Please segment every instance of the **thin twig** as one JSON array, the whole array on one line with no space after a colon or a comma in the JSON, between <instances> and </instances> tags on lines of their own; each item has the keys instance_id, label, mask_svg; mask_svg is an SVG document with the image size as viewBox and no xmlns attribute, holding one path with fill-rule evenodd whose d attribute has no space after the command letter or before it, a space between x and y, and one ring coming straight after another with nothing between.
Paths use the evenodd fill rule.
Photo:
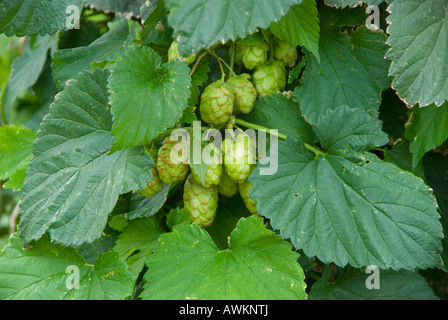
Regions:
<instances>
[{"instance_id":1,"label":"thin twig","mask_svg":"<svg viewBox=\"0 0 448 320\"><path fill-rule=\"evenodd\" d=\"M197 59L195 64L192 69L190 73L190 76L192 76L197 68L201 60L204 56L208 54L208 52L204 52L204 53L200 55Z\"/></svg>"}]
</instances>

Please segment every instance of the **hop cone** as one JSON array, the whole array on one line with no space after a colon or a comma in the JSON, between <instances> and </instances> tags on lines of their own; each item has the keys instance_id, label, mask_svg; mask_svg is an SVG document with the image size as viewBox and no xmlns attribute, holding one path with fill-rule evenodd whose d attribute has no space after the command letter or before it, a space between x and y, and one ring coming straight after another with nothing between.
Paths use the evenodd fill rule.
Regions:
<instances>
[{"instance_id":1,"label":"hop cone","mask_svg":"<svg viewBox=\"0 0 448 320\"><path fill-rule=\"evenodd\" d=\"M149 181L144 189L136 191L136 192L142 196L149 198L154 197L157 193L161 191L164 185L164 183L160 180L155 164L151 169L152 176L152 180ZM157 158L157 149L146 149L145 147L145 151L150 155L154 162Z\"/></svg>"},{"instance_id":2,"label":"hop cone","mask_svg":"<svg viewBox=\"0 0 448 320\"><path fill-rule=\"evenodd\" d=\"M250 80L250 74L242 74L237 77L230 77L226 83L230 88L234 96L234 113L240 113L249 114L252 110L257 96L257 92L254 86Z\"/></svg>"},{"instance_id":3,"label":"hop cone","mask_svg":"<svg viewBox=\"0 0 448 320\"><path fill-rule=\"evenodd\" d=\"M281 61L276 60L272 62L264 64L256 69L253 75L253 82L256 88L259 95L262 96L281 91L285 88L286 82L286 73L284 65Z\"/></svg>"},{"instance_id":4,"label":"hop cone","mask_svg":"<svg viewBox=\"0 0 448 320\"><path fill-rule=\"evenodd\" d=\"M203 121L210 124L218 125L227 123L230 119L233 112L234 102L234 98L233 94L230 89L224 84L222 80L218 80L205 88L203 93L201 97L200 110L201 116Z\"/></svg>"},{"instance_id":5,"label":"hop cone","mask_svg":"<svg viewBox=\"0 0 448 320\"><path fill-rule=\"evenodd\" d=\"M258 66L262 65L266 62L267 58L267 52L269 48L267 44L268 43L262 42L256 45L245 46L243 49L242 54L242 61L244 65L247 69L251 70Z\"/></svg>"},{"instance_id":6,"label":"hop cone","mask_svg":"<svg viewBox=\"0 0 448 320\"><path fill-rule=\"evenodd\" d=\"M168 136L164 141L162 146L159 150L157 161L157 169L159 176L160 180L165 184L170 184L184 179L189 169L188 160L188 144L185 140L179 141L171 141Z\"/></svg>"},{"instance_id":7,"label":"hop cone","mask_svg":"<svg viewBox=\"0 0 448 320\"><path fill-rule=\"evenodd\" d=\"M274 55L275 59L282 61L284 65L290 68L294 67L296 63L298 56L296 47L291 45L287 42L279 40L277 40L274 49Z\"/></svg>"},{"instance_id":8,"label":"hop cone","mask_svg":"<svg viewBox=\"0 0 448 320\"><path fill-rule=\"evenodd\" d=\"M170 46L168 52L168 61L173 61L177 59L187 62L187 64L190 64L194 62L196 57L195 55L191 55L187 58L184 58L179 55L178 47L178 43L175 41L173 41Z\"/></svg>"},{"instance_id":9,"label":"hop cone","mask_svg":"<svg viewBox=\"0 0 448 320\"><path fill-rule=\"evenodd\" d=\"M211 163L212 164L208 165L203 186L208 188L213 185L218 185L220 182L223 170L222 161L222 155L220 150L212 143L211 143L203 150L210 153L211 159ZM191 169L194 178L196 182L202 184L199 175L195 171L192 165Z\"/></svg>"},{"instance_id":10,"label":"hop cone","mask_svg":"<svg viewBox=\"0 0 448 320\"><path fill-rule=\"evenodd\" d=\"M238 183L231 179L227 173L225 169L223 171L220 182L217 187L218 187L218 191L220 194L230 198L234 196L238 191Z\"/></svg>"},{"instance_id":11,"label":"hop cone","mask_svg":"<svg viewBox=\"0 0 448 320\"><path fill-rule=\"evenodd\" d=\"M224 151L224 164L226 171L230 178L236 182L241 183L245 181L249 176L251 172L253 164L255 164L255 152L252 141L248 135L244 134L240 134L232 144L227 139L223 141Z\"/></svg>"},{"instance_id":12,"label":"hop cone","mask_svg":"<svg viewBox=\"0 0 448 320\"><path fill-rule=\"evenodd\" d=\"M184 192L183 197L184 205L184 209L188 211L193 222L202 227L207 227L211 225L214 219L218 205L218 191L216 186L212 185L211 187L207 188L196 182L192 175L190 175L187 180L184 186Z\"/></svg>"},{"instance_id":13,"label":"hop cone","mask_svg":"<svg viewBox=\"0 0 448 320\"><path fill-rule=\"evenodd\" d=\"M242 198L247 208L252 214L256 214L257 212L257 201L254 200L249 197L249 192L253 185L247 180L244 182L239 184L239 191Z\"/></svg>"}]
</instances>

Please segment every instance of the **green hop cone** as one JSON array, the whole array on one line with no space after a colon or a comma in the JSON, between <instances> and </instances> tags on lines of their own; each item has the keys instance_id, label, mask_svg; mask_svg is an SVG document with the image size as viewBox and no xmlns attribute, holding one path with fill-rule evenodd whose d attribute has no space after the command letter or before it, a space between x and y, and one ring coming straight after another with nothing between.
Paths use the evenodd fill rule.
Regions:
<instances>
[{"instance_id":1,"label":"green hop cone","mask_svg":"<svg viewBox=\"0 0 448 320\"><path fill-rule=\"evenodd\" d=\"M251 70L265 63L267 59L267 52L269 51L269 47L266 42L262 42L256 45L249 45L243 47L242 54L241 58L244 65L247 69Z\"/></svg>"},{"instance_id":2,"label":"green hop cone","mask_svg":"<svg viewBox=\"0 0 448 320\"><path fill-rule=\"evenodd\" d=\"M275 45L274 48L274 58L283 62L285 66L291 68L295 66L298 56L296 47L291 45L287 42L279 40L277 40Z\"/></svg>"},{"instance_id":3,"label":"green hop cone","mask_svg":"<svg viewBox=\"0 0 448 320\"><path fill-rule=\"evenodd\" d=\"M200 110L202 120L209 124L218 125L224 124L228 122L233 112L234 104L234 97L229 87L227 87L221 79L205 87L203 94L201 95Z\"/></svg>"},{"instance_id":4,"label":"green hop cone","mask_svg":"<svg viewBox=\"0 0 448 320\"><path fill-rule=\"evenodd\" d=\"M189 169L188 160L188 142L184 140L180 141L170 141L170 137L167 137L163 142L163 144L159 151L156 164L159 177L161 181L165 184L170 184L184 179Z\"/></svg>"},{"instance_id":5,"label":"green hop cone","mask_svg":"<svg viewBox=\"0 0 448 320\"><path fill-rule=\"evenodd\" d=\"M199 226L204 228L210 226L215 218L218 205L218 188L214 185L207 188L196 182L191 174L187 179L187 180L184 186L184 192L183 197L184 205L184 209L188 211L193 222Z\"/></svg>"},{"instance_id":6,"label":"green hop cone","mask_svg":"<svg viewBox=\"0 0 448 320\"><path fill-rule=\"evenodd\" d=\"M221 177L220 182L217 187L218 187L218 193L222 195L230 198L234 196L238 191L238 183L231 179L229 175L227 173L224 169Z\"/></svg>"},{"instance_id":7,"label":"green hop cone","mask_svg":"<svg viewBox=\"0 0 448 320\"><path fill-rule=\"evenodd\" d=\"M168 61L173 61L179 59L180 61L184 61L188 63L186 64L190 64L194 62L196 58L196 56L195 55L191 55L187 58L184 58L180 56L178 49L178 45L177 41L173 41L170 46L168 52Z\"/></svg>"},{"instance_id":8,"label":"green hop cone","mask_svg":"<svg viewBox=\"0 0 448 320\"><path fill-rule=\"evenodd\" d=\"M230 88L234 96L234 113L240 113L249 114L252 110L254 106L255 101L257 97L257 92L255 87L250 80L251 76L245 73L237 77L230 77L226 83Z\"/></svg>"},{"instance_id":9,"label":"green hop cone","mask_svg":"<svg viewBox=\"0 0 448 320\"><path fill-rule=\"evenodd\" d=\"M259 95L262 96L267 95L281 91L285 88L286 84L286 71L284 65L281 61L275 60L261 66L256 69L252 77L253 82L256 88Z\"/></svg>"},{"instance_id":10,"label":"green hop cone","mask_svg":"<svg viewBox=\"0 0 448 320\"><path fill-rule=\"evenodd\" d=\"M208 166L206 172L205 181L203 185L199 176L194 170L195 166L191 166L193 176L196 182L201 184L205 187L209 187L213 185L219 185L220 181L223 172L222 159L222 154L220 150L212 143L205 147L204 152L210 156L209 162L212 162Z\"/></svg>"},{"instance_id":11,"label":"green hop cone","mask_svg":"<svg viewBox=\"0 0 448 320\"><path fill-rule=\"evenodd\" d=\"M254 148L253 143L250 137L245 134L241 134L237 136L235 141L230 143L228 139L223 141L224 151L224 163L225 169L230 178L236 182L241 183L245 181L249 176L251 172L252 167L255 163L255 152Z\"/></svg>"},{"instance_id":12,"label":"green hop cone","mask_svg":"<svg viewBox=\"0 0 448 320\"><path fill-rule=\"evenodd\" d=\"M154 165L151 169L152 177L153 178L149 181L144 189L136 191L138 194L144 197L150 198L154 197L157 193L161 191L164 185L164 184L159 177L156 167L156 165ZM145 151L150 155L154 162L157 158L157 149L146 149L145 147Z\"/></svg>"},{"instance_id":13,"label":"green hop cone","mask_svg":"<svg viewBox=\"0 0 448 320\"><path fill-rule=\"evenodd\" d=\"M246 206L250 213L255 214L257 213L257 201L254 200L249 197L249 192L253 185L247 180L244 182L239 184L239 192Z\"/></svg>"}]
</instances>

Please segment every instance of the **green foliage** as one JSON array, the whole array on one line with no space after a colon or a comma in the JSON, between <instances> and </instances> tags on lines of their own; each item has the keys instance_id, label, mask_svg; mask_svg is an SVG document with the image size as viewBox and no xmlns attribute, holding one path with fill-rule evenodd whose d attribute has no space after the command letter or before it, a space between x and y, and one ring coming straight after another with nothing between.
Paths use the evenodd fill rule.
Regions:
<instances>
[{"instance_id":1,"label":"green foliage","mask_svg":"<svg viewBox=\"0 0 448 320\"><path fill-rule=\"evenodd\" d=\"M448 58L448 0L323 0L122 0L0 0L0 250L0 299L97 300L219 299L248 300L289 299L298 300L447 299L445 283L448 259ZM381 28L375 31L367 26L370 5L379 6ZM378 267L380 289L367 288L375 273L365 273L373 265ZM71 18L76 23L73 9L79 9L79 30L67 30ZM215 150L214 162L204 155L212 144Z\"/></svg>"}]
</instances>

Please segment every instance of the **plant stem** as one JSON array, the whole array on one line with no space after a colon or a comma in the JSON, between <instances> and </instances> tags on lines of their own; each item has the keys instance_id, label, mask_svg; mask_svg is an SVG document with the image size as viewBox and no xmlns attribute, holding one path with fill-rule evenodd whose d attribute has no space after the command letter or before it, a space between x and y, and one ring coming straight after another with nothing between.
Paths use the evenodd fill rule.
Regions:
<instances>
[{"instance_id":1,"label":"plant stem","mask_svg":"<svg viewBox=\"0 0 448 320\"><path fill-rule=\"evenodd\" d=\"M222 78L220 79L224 82L226 73L225 75L224 69L222 65L220 57L214 52L211 52L211 53L217 60L220 67L222 74Z\"/></svg>"},{"instance_id":2,"label":"plant stem","mask_svg":"<svg viewBox=\"0 0 448 320\"><path fill-rule=\"evenodd\" d=\"M233 43L230 50L231 54L231 58L230 65L231 70L233 71L235 62L236 50L236 44L234 41Z\"/></svg>"},{"instance_id":3,"label":"plant stem","mask_svg":"<svg viewBox=\"0 0 448 320\"><path fill-rule=\"evenodd\" d=\"M271 131L272 129L259 125L250 123L246 121L241 119L235 118L235 124L238 124L247 128L253 129L256 130L263 130L272 135L276 136L285 141L287 136L277 131ZM309 150L313 152L316 156L324 156L325 154L324 152L320 150L315 147L303 142L304 146Z\"/></svg>"},{"instance_id":4,"label":"plant stem","mask_svg":"<svg viewBox=\"0 0 448 320\"><path fill-rule=\"evenodd\" d=\"M233 70L232 67L229 66L222 58L218 57L221 61L229 70L230 75L232 76L236 76L236 75Z\"/></svg>"}]
</instances>

